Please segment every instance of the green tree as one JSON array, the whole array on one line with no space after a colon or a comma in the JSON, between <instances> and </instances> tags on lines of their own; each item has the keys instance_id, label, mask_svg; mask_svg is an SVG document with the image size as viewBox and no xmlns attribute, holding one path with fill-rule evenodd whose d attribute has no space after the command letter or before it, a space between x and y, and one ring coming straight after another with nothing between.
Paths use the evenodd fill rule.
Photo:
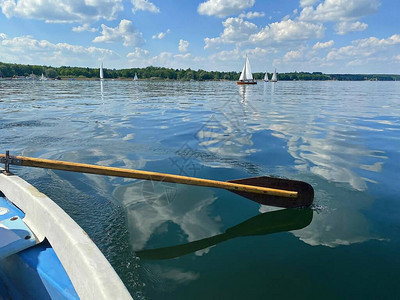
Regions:
<instances>
[{"instance_id":1,"label":"green tree","mask_svg":"<svg viewBox=\"0 0 400 300\"><path fill-rule=\"evenodd\" d=\"M46 76L52 79L56 78L58 76L57 71L53 68L48 68L46 71Z\"/></svg>"}]
</instances>

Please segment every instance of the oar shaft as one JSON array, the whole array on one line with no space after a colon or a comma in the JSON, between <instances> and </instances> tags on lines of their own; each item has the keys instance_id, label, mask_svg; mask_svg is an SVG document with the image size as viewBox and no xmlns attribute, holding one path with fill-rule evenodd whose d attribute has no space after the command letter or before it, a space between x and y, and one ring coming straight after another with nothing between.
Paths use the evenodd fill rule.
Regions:
<instances>
[{"instance_id":1,"label":"oar shaft","mask_svg":"<svg viewBox=\"0 0 400 300\"><path fill-rule=\"evenodd\" d=\"M197 178L154 172L111 167L69 162L35 158L20 156L14 156L13 158L21 161L21 165L26 166L60 170L87 173L94 174L146 180L158 181L182 184L218 188L234 191L248 192L267 195L291 198L297 198L298 192L248 185ZM6 156L4 155L0 154L0 158Z\"/></svg>"}]
</instances>

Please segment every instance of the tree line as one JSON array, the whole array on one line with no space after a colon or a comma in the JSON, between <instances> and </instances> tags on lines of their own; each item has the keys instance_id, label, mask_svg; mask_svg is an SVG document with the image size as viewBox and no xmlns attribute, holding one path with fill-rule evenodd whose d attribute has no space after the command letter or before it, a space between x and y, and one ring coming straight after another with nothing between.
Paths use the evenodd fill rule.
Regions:
<instances>
[{"instance_id":1,"label":"tree line","mask_svg":"<svg viewBox=\"0 0 400 300\"><path fill-rule=\"evenodd\" d=\"M115 69L103 69L104 78L115 79L133 79L135 72L140 79L169 80L191 81L190 80L202 81L211 80L231 80L235 81L239 78L240 72L226 72L212 71L185 69L176 69L150 66L145 68ZM33 75L38 76L42 74L51 79L79 78L86 79L95 79L99 78L99 68L77 67L63 66L57 67L34 65L13 64L0 62L0 78L28 77ZM298 80L320 80L357 81L370 80L389 81L400 80L400 75L388 74L325 74L321 72L291 72L287 73L278 73L278 79L283 81ZM262 80L264 77L264 73L253 73L254 80ZM268 73L270 79L273 73Z\"/></svg>"}]
</instances>

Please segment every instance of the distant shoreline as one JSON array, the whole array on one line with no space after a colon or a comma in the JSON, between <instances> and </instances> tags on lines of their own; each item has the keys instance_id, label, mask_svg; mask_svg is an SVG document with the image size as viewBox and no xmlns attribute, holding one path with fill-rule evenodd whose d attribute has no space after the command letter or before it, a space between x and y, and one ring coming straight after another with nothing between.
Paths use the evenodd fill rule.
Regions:
<instances>
[{"instance_id":1,"label":"distant shoreline","mask_svg":"<svg viewBox=\"0 0 400 300\"><path fill-rule=\"evenodd\" d=\"M241 72L224 72L186 69L176 69L150 66L145 68L115 69L103 69L105 80L133 80L135 73L140 80L199 81L237 81ZM7 80L38 80L43 75L46 79L73 80L99 80L99 68L69 67L65 66L59 67L32 65L12 64L0 62L0 79ZM325 74L321 72L292 72L278 73L278 80L281 81L400 81L400 74ZM265 73L255 72L253 76L255 80L262 80ZM267 73L271 77L272 73Z\"/></svg>"},{"instance_id":2,"label":"distant shoreline","mask_svg":"<svg viewBox=\"0 0 400 300\"><path fill-rule=\"evenodd\" d=\"M52 79L48 79L45 81L106 81L134 81L133 78L106 78L102 80L98 78L84 78L62 77L64 78ZM226 80L222 79L218 80L208 79L210 80L178 80L174 79L152 78L147 78L143 79L137 79L138 82L150 81L177 82L190 82L188 81L197 82L235 82L238 80ZM379 82L387 81L400 81L400 79L393 80L363 79L365 80L353 79L343 79L339 80L331 79L322 80L312 79L304 80L306 79L292 80L280 79L277 81L297 81L301 82L314 81L360 81L381 81ZM43 80L35 79L34 80L27 78L8 78L0 77L0 81L19 81L24 82L28 81L34 82L38 81L38 82ZM254 80L260 83L275 83L273 82L266 82L261 79Z\"/></svg>"}]
</instances>

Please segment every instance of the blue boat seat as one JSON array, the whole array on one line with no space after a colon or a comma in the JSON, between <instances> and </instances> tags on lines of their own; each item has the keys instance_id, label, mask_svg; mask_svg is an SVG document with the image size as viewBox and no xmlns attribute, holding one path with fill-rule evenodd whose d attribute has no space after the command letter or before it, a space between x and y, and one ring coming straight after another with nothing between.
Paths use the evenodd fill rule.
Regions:
<instances>
[{"instance_id":1,"label":"blue boat seat","mask_svg":"<svg viewBox=\"0 0 400 300\"><path fill-rule=\"evenodd\" d=\"M31 230L27 227L23 220L24 214L10 202L4 197L0 197L0 260L8 256L34 246L37 242L35 237Z\"/></svg>"},{"instance_id":2,"label":"blue boat seat","mask_svg":"<svg viewBox=\"0 0 400 300\"><path fill-rule=\"evenodd\" d=\"M30 299L34 300L61 299L79 299L79 298L66 272L53 249L46 239L38 245L34 235L26 225L23 220L25 214L5 197L0 190L0 299Z\"/></svg>"}]
</instances>

